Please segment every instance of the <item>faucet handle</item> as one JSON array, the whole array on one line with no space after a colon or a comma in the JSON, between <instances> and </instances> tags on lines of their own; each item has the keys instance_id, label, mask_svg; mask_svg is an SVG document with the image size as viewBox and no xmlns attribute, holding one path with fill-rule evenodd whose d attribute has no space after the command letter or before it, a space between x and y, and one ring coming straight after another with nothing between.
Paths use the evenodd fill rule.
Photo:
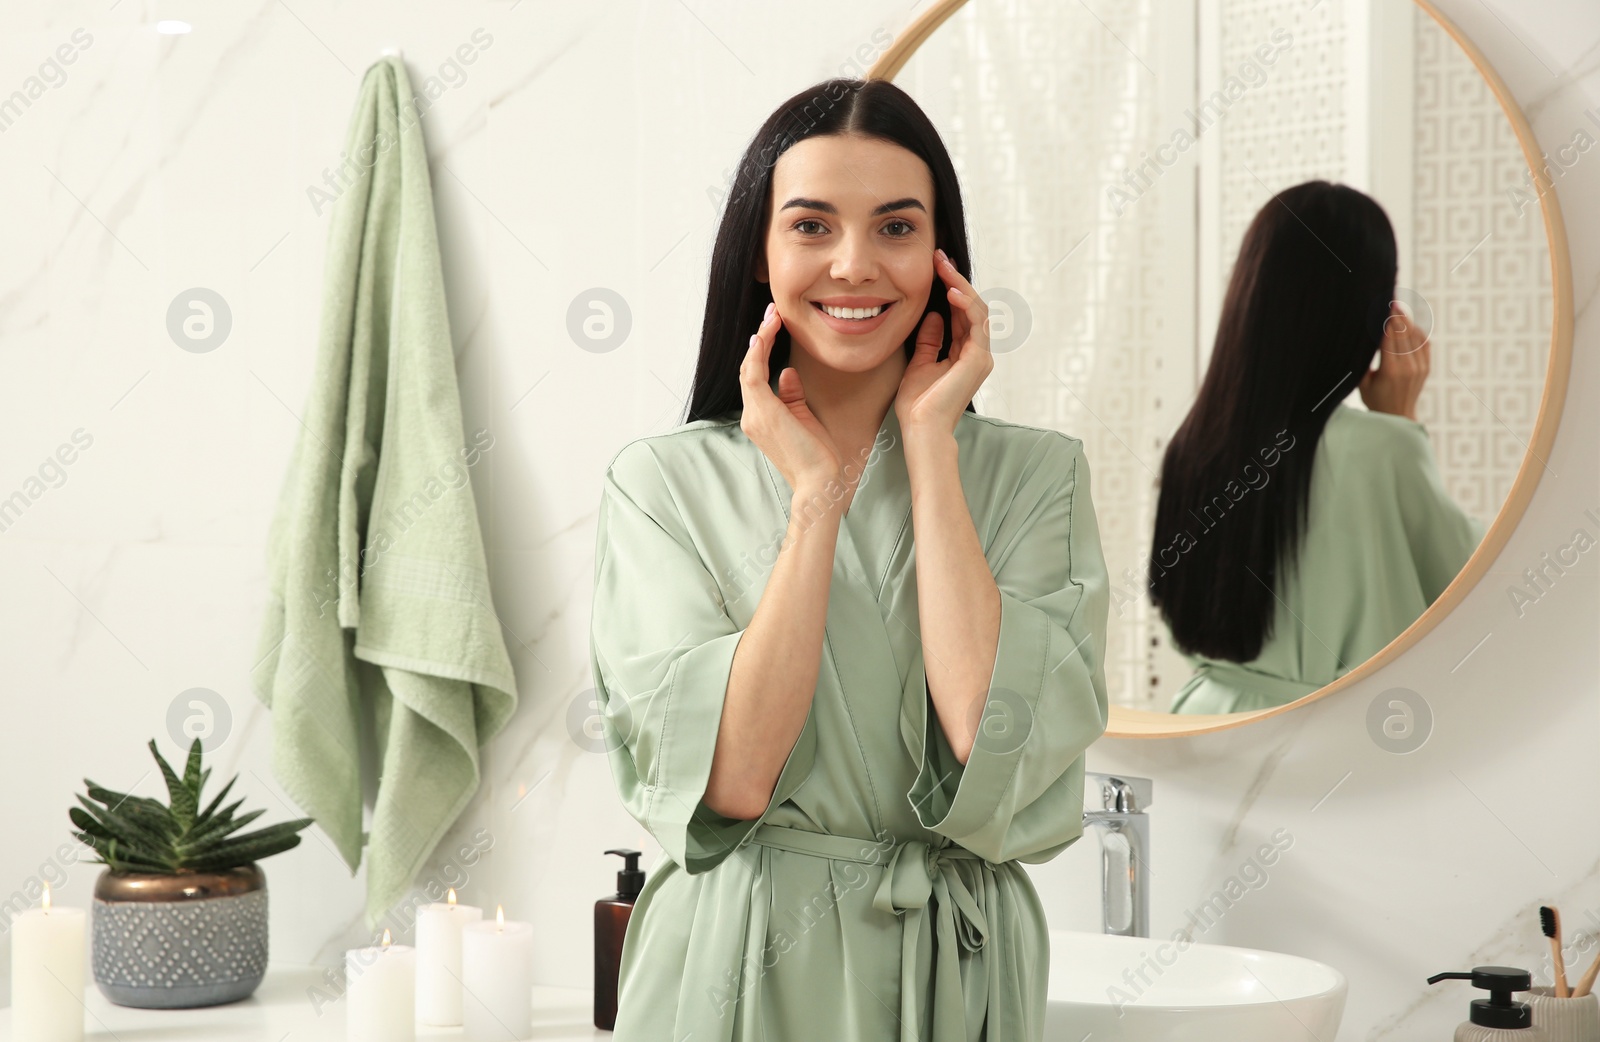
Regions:
<instances>
[{"instance_id":1,"label":"faucet handle","mask_svg":"<svg viewBox=\"0 0 1600 1042\"><path fill-rule=\"evenodd\" d=\"M1153 801L1153 783L1151 779L1125 775L1085 771L1086 794L1086 804L1094 803L1095 809L1118 812L1133 813L1144 811ZM1088 787L1099 787L1100 801L1094 801Z\"/></svg>"}]
</instances>

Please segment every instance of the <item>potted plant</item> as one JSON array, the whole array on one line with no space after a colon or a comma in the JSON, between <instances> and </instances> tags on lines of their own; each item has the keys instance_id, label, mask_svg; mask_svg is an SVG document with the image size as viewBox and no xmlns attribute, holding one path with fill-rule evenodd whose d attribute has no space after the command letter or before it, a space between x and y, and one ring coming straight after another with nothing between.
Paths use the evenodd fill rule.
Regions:
<instances>
[{"instance_id":1,"label":"potted plant","mask_svg":"<svg viewBox=\"0 0 1600 1042\"><path fill-rule=\"evenodd\" d=\"M284 822L241 835L236 833L263 813L260 809L235 817L242 800L221 806L237 775L202 810L200 800L211 769L202 769L202 744L197 738L190 748L184 775L179 778L151 740L149 747L165 780L169 802L110 791L84 778L87 792L69 812L76 838L94 849L98 862L107 866L96 882L91 921L93 975L101 991L112 1003L143 1008L190 1008L236 1001L252 995L265 974L268 951L267 898L264 874L255 862L296 846L311 818Z\"/></svg>"}]
</instances>

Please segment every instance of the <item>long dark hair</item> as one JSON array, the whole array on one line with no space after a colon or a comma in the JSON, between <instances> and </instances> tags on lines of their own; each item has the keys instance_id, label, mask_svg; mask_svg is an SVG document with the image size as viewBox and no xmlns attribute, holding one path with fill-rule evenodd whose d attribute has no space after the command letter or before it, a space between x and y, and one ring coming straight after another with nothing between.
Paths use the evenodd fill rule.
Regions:
<instances>
[{"instance_id":1,"label":"long dark hair","mask_svg":"<svg viewBox=\"0 0 1600 1042\"><path fill-rule=\"evenodd\" d=\"M1279 576L1295 566L1304 528L1316 447L1330 414L1368 370L1382 340L1396 279L1396 246L1391 223L1377 202L1353 188L1318 180L1287 188L1264 205L1244 235L1224 299L1211 359L1194 404L1165 450L1148 573L1150 593L1181 651L1214 659L1247 662L1257 657L1272 628Z\"/></svg>"},{"instance_id":2,"label":"long dark hair","mask_svg":"<svg viewBox=\"0 0 1600 1042\"><path fill-rule=\"evenodd\" d=\"M781 104L755 134L739 162L715 239L698 361L684 422L731 416L744 406L737 372L771 297L770 283L756 281L756 262L767 241L766 212L772 187L772 172L780 156L799 141L827 134L861 134L894 143L921 157L931 172L935 196L933 208L934 246L942 247L960 273L970 280L971 270L961 194L953 164L932 122L909 95L889 81L833 78L805 89ZM914 352L916 332L928 311L937 311L943 318L943 340L938 358L947 358L951 342L950 306L944 282L935 274L927 308L902 346L908 362ZM790 336L786 326L777 333L769 361L769 383L789 364Z\"/></svg>"}]
</instances>

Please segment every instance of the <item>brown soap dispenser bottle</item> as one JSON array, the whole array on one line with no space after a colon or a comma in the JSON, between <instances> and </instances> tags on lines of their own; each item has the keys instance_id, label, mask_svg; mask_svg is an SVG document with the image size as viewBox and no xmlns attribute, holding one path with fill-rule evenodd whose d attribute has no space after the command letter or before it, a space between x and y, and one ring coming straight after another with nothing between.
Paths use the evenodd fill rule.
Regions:
<instances>
[{"instance_id":1,"label":"brown soap dispenser bottle","mask_svg":"<svg viewBox=\"0 0 1600 1042\"><path fill-rule=\"evenodd\" d=\"M595 947L594 1026L606 1030L614 1029L617 1007L621 956L627 928L635 900L643 888L645 873L637 867L641 851L620 848L605 851L625 858L625 868L617 874L617 894L595 902Z\"/></svg>"}]
</instances>

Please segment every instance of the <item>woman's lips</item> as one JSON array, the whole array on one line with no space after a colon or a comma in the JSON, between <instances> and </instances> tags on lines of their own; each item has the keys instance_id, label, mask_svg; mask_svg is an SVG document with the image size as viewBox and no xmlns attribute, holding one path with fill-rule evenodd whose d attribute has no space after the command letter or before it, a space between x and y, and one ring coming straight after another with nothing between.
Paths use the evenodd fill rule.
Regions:
<instances>
[{"instance_id":1,"label":"woman's lips","mask_svg":"<svg viewBox=\"0 0 1600 1042\"><path fill-rule=\"evenodd\" d=\"M858 335L872 332L882 325L892 308L894 301L884 305L875 317L861 320L836 318L823 309L820 303L813 301L812 305L823 321L830 328L845 335Z\"/></svg>"}]
</instances>

